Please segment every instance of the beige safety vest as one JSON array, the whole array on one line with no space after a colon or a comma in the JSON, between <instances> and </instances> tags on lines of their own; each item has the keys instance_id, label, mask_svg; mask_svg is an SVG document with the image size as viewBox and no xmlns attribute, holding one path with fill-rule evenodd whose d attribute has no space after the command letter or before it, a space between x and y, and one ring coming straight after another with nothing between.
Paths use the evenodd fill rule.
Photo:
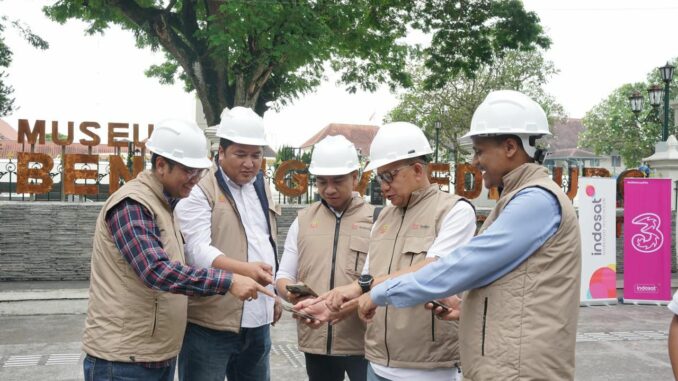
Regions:
<instances>
[{"instance_id":1,"label":"beige safety vest","mask_svg":"<svg viewBox=\"0 0 678 381\"><path fill-rule=\"evenodd\" d=\"M340 217L322 202L317 202L298 212L299 233L297 242L298 252L298 280L306 284L320 295L334 288L354 282L362 272L369 244L369 236L375 207L365 202L359 195L354 195L348 207ZM365 325L355 314L333 326L328 324L318 329L312 329L303 324L298 324L298 340L300 350L308 353L334 355L362 355L364 351L364 339Z\"/></svg>"},{"instance_id":2,"label":"beige safety vest","mask_svg":"<svg viewBox=\"0 0 678 381\"><path fill-rule=\"evenodd\" d=\"M410 308L394 308L390 306L378 308L371 324L367 325L365 340L365 355L368 360L380 365L398 368L415 368L419 369L450 368L456 365L459 359L457 335L457 322L439 320L421 304ZM461 197L440 191L437 185L431 185L412 193L407 208L391 206L384 208L373 227L369 249L369 267L371 275L377 277L409 267L425 260L427 252L437 235L444 218Z\"/></svg>"},{"instance_id":3,"label":"beige safety vest","mask_svg":"<svg viewBox=\"0 0 678 381\"><path fill-rule=\"evenodd\" d=\"M125 198L130 198L142 204L151 214L160 231L162 245L170 260L184 263L183 242L178 224L174 222L170 207L163 193L163 186L150 171L145 171L119 189L108 198L97 219L93 241L89 295L89 303L83 339L83 350L89 355L111 361L130 362L152 362L170 359L178 354L185 332L187 300L186 296L151 289L142 282L115 246L105 221L107 212Z\"/></svg>"},{"instance_id":4,"label":"beige safety vest","mask_svg":"<svg viewBox=\"0 0 678 381\"><path fill-rule=\"evenodd\" d=\"M538 250L514 270L487 286L469 291L463 300L461 320L461 357L465 380L570 380L574 379L575 357L575 343L579 305L581 254L581 244L577 218L570 201L557 184L550 179L545 168L535 164L524 164L503 177L504 188L500 198L480 230L480 234L488 228L517 193L528 187L540 187L552 193L558 200L562 214L559 229ZM516 239L520 238L518 229Z\"/></svg>"},{"instance_id":5,"label":"beige safety vest","mask_svg":"<svg viewBox=\"0 0 678 381\"><path fill-rule=\"evenodd\" d=\"M197 185L204 193L212 210L211 217L211 244L230 258L244 262L248 262L248 249L247 238L241 218L234 199L220 189L215 176L219 171L217 166L213 166L208 173ZM222 295L189 297L188 318L189 322L212 329L222 331L229 331L238 333L240 329L244 303L231 294ZM269 186L264 186L269 205L269 216L271 236L275 242L277 236L277 229L276 218L280 213L271 197Z\"/></svg>"}]
</instances>

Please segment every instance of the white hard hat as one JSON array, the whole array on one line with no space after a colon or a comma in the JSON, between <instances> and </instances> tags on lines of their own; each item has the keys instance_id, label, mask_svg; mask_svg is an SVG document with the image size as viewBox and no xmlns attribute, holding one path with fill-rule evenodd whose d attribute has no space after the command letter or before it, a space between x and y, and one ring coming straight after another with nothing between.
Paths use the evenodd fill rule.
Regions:
<instances>
[{"instance_id":1,"label":"white hard hat","mask_svg":"<svg viewBox=\"0 0 678 381\"><path fill-rule=\"evenodd\" d=\"M461 138L462 142L468 142L472 136L483 136L511 134L520 137L523 143L523 147L530 157L534 156L536 149L530 142L530 137L538 137L550 135L546 114L540 105L532 99L524 94L513 90L499 90L490 92L483 102L479 105L472 117L470 131Z\"/></svg>"},{"instance_id":2,"label":"white hard hat","mask_svg":"<svg viewBox=\"0 0 678 381\"><path fill-rule=\"evenodd\" d=\"M335 175L345 175L359 169L360 165L355 147L351 142L342 135L328 136L314 145L309 172L314 175L328 176Z\"/></svg>"},{"instance_id":3,"label":"white hard hat","mask_svg":"<svg viewBox=\"0 0 678 381\"><path fill-rule=\"evenodd\" d=\"M217 129L216 136L230 140L236 143L248 145L263 146L267 145L265 134L263 119L250 108L237 106L230 109L226 108L221 112L220 123Z\"/></svg>"},{"instance_id":4,"label":"white hard hat","mask_svg":"<svg viewBox=\"0 0 678 381\"><path fill-rule=\"evenodd\" d=\"M412 123L404 122L392 122L384 125L379 129L372 142L370 148L370 163L366 166L365 171L369 171L396 161L430 154L433 152L428 140L421 129Z\"/></svg>"},{"instance_id":5,"label":"white hard hat","mask_svg":"<svg viewBox=\"0 0 678 381\"><path fill-rule=\"evenodd\" d=\"M198 127L196 123L177 119L168 119L156 124L150 136L145 144L149 151L182 164L190 168L208 168L213 164L208 158L208 151L207 140L203 131Z\"/></svg>"}]
</instances>

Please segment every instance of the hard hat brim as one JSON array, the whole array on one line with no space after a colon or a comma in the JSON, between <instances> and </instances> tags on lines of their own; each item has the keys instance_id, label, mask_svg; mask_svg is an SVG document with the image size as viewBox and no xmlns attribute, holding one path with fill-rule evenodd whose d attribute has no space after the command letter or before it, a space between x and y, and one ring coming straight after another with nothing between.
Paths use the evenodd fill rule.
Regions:
<instances>
[{"instance_id":1,"label":"hard hat brim","mask_svg":"<svg viewBox=\"0 0 678 381\"><path fill-rule=\"evenodd\" d=\"M210 168L212 165L212 161L207 158L189 158L185 159L178 160L174 159L173 160L189 168L193 168L204 169Z\"/></svg>"},{"instance_id":2,"label":"hard hat brim","mask_svg":"<svg viewBox=\"0 0 678 381\"><path fill-rule=\"evenodd\" d=\"M408 159L432 154L434 152L431 150L425 150L427 151L414 153L408 155L398 156L391 158L378 159L370 162L365 168L365 171L373 170L385 165L395 162Z\"/></svg>"},{"instance_id":3,"label":"hard hat brim","mask_svg":"<svg viewBox=\"0 0 678 381\"><path fill-rule=\"evenodd\" d=\"M340 176L349 174L359 169L359 166L353 169L345 169L339 170L335 168L321 168L313 167L309 166L309 173L315 176Z\"/></svg>"},{"instance_id":4,"label":"hard hat brim","mask_svg":"<svg viewBox=\"0 0 678 381\"><path fill-rule=\"evenodd\" d=\"M265 139L253 138L239 138L241 137L235 138L231 137L217 134L217 137L229 140L235 143L246 145L259 146L267 146L268 144L266 140Z\"/></svg>"}]
</instances>

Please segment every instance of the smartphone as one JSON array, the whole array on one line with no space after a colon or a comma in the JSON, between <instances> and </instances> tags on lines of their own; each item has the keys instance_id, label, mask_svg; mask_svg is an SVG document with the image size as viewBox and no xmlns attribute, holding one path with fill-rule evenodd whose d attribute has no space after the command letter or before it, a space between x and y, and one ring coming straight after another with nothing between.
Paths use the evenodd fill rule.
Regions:
<instances>
[{"instance_id":1,"label":"smartphone","mask_svg":"<svg viewBox=\"0 0 678 381\"><path fill-rule=\"evenodd\" d=\"M299 283L295 284L290 284L286 285L286 290L297 295L297 297L303 297L307 296L318 297L318 294L309 287L306 285L302 283Z\"/></svg>"},{"instance_id":2,"label":"smartphone","mask_svg":"<svg viewBox=\"0 0 678 381\"><path fill-rule=\"evenodd\" d=\"M434 311L436 307L441 307L443 310L443 312L448 312L450 308L444 304L436 300L433 300L428 303L432 303L434 307Z\"/></svg>"},{"instance_id":3,"label":"smartphone","mask_svg":"<svg viewBox=\"0 0 678 381\"><path fill-rule=\"evenodd\" d=\"M286 301L281 298L278 298L280 302L283 309L289 312L302 318L314 320L316 319L312 316L304 313L302 313L294 309L294 305Z\"/></svg>"}]
</instances>

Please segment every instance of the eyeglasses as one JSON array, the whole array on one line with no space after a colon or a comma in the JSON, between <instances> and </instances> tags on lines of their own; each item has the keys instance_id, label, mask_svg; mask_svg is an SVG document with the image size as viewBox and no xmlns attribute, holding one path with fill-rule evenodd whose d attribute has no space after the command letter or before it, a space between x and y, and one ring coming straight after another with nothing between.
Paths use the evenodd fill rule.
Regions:
<instances>
[{"instance_id":1,"label":"eyeglasses","mask_svg":"<svg viewBox=\"0 0 678 381\"><path fill-rule=\"evenodd\" d=\"M389 184L393 182L394 179L397 175L402 169L413 165L417 163L416 162L412 162L412 163L405 165L387 172L380 173L376 175L376 180L377 180L379 184L385 183Z\"/></svg>"},{"instance_id":2,"label":"eyeglasses","mask_svg":"<svg viewBox=\"0 0 678 381\"><path fill-rule=\"evenodd\" d=\"M188 176L189 181L190 181L196 178L201 179L208 171L208 169L198 168L190 168L180 163L176 162L175 162Z\"/></svg>"}]
</instances>

